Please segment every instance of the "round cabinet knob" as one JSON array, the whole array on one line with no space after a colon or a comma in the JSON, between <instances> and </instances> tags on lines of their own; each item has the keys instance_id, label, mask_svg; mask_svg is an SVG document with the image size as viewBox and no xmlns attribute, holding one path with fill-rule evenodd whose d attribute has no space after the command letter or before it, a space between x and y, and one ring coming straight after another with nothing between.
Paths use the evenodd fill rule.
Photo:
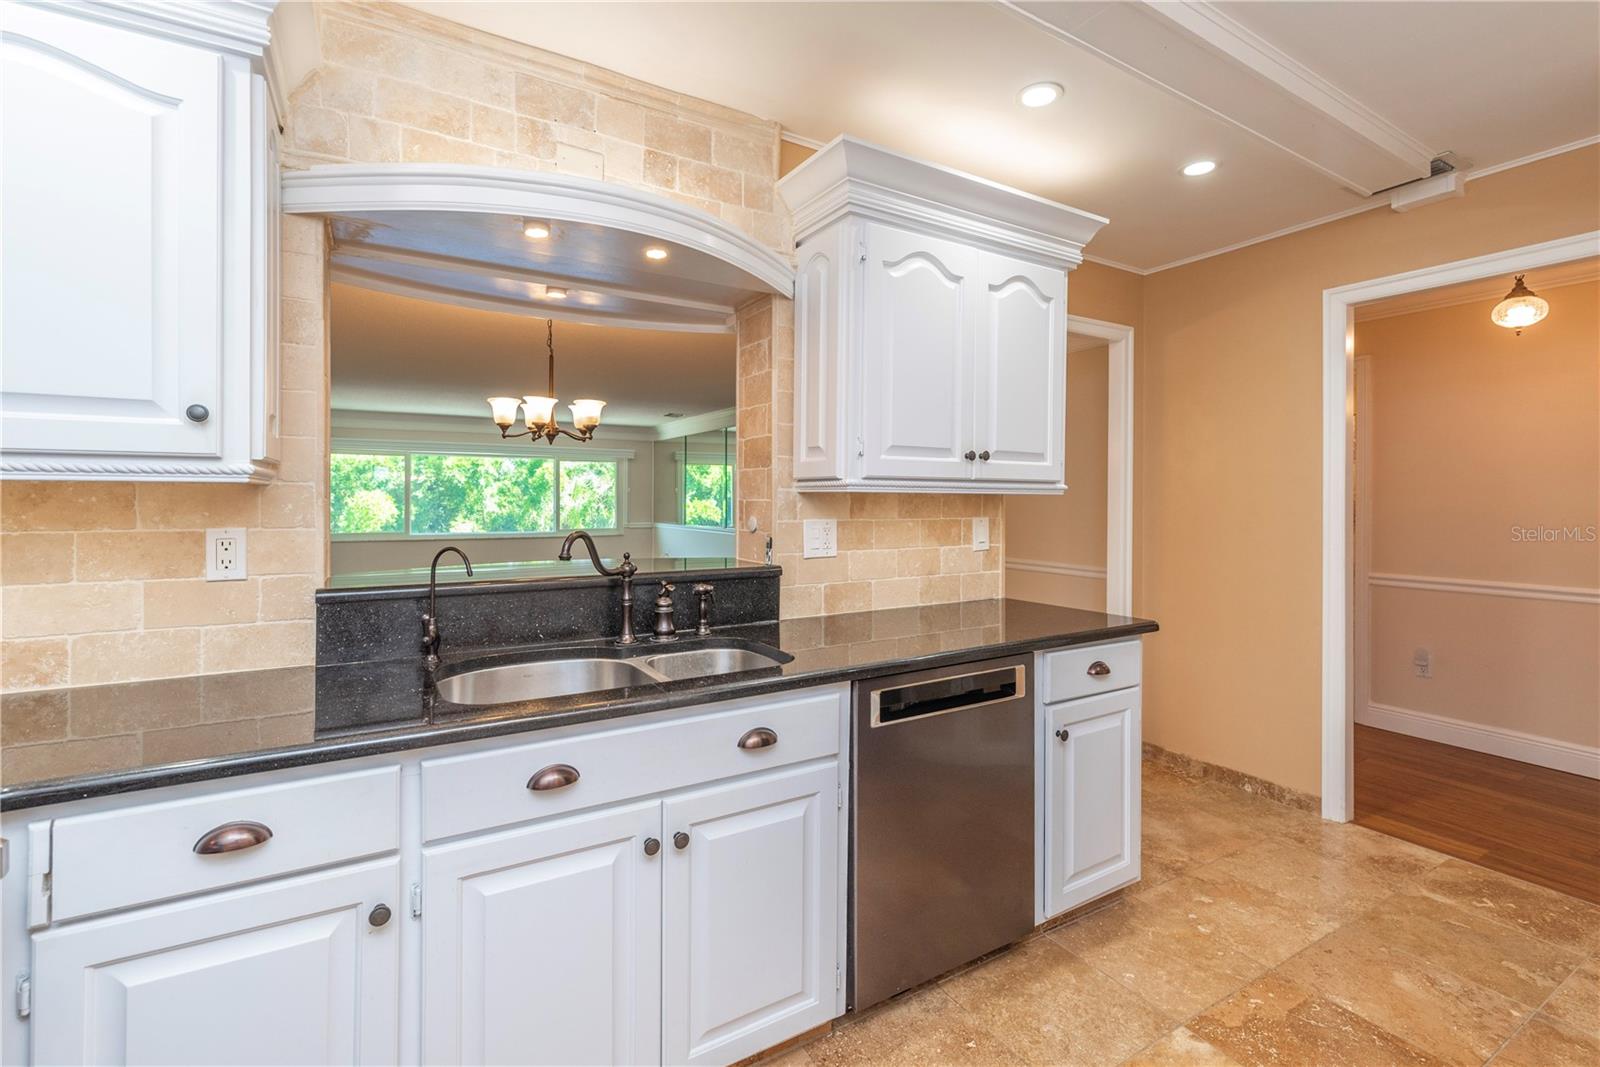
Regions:
<instances>
[{"instance_id":1,"label":"round cabinet knob","mask_svg":"<svg viewBox=\"0 0 1600 1067\"><path fill-rule=\"evenodd\" d=\"M375 928L385 926L392 917L391 909L386 905L380 903L371 910L368 917L369 924Z\"/></svg>"},{"instance_id":2,"label":"round cabinet knob","mask_svg":"<svg viewBox=\"0 0 1600 1067\"><path fill-rule=\"evenodd\" d=\"M689 834L683 831L674 832L673 839L673 843L675 848L680 851L686 849L690 841Z\"/></svg>"},{"instance_id":3,"label":"round cabinet knob","mask_svg":"<svg viewBox=\"0 0 1600 1067\"><path fill-rule=\"evenodd\" d=\"M660 840L653 837L645 839L643 846L643 850L646 856L653 857L659 853L661 846Z\"/></svg>"},{"instance_id":4,"label":"round cabinet knob","mask_svg":"<svg viewBox=\"0 0 1600 1067\"><path fill-rule=\"evenodd\" d=\"M991 454L987 449L978 454L979 460L987 462L991 458Z\"/></svg>"},{"instance_id":5,"label":"round cabinet knob","mask_svg":"<svg viewBox=\"0 0 1600 1067\"><path fill-rule=\"evenodd\" d=\"M1055 731L1055 735L1059 741L1066 743L1069 739L1069 732L1066 728L1062 728Z\"/></svg>"},{"instance_id":6,"label":"round cabinet knob","mask_svg":"<svg viewBox=\"0 0 1600 1067\"><path fill-rule=\"evenodd\" d=\"M185 416L191 421L198 424L206 422L209 418L210 412L207 406L200 404L192 404L187 407L185 411Z\"/></svg>"},{"instance_id":7,"label":"round cabinet knob","mask_svg":"<svg viewBox=\"0 0 1600 1067\"><path fill-rule=\"evenodd\" d=\"M968 461L972 461L977 458L977 454L973 450L969 450L964 453L964 458Z\"/></svg>"}]
</instances>

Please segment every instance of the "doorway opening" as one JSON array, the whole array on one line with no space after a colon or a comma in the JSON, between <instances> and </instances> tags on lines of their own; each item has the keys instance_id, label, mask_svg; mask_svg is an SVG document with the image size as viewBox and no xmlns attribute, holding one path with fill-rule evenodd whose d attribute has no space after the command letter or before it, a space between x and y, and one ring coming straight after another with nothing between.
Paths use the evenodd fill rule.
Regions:
<instances>
[{"instance_id":1,"label":"doorway opening","mask_svg":"<svg viewBox=\"0 0 1600 1067\"><path fill-rule=\"evenodd\" d=\"M1594 344L1600 333L1600 257L1592 256L1527 269L1527 283L1548 302L1550 317L1517 333L1491 321L1490 312L1513 285L1509 271L1353 304L1349 461L1350 570L1351 814L1357 823L1588 900L1600 897L1600 667L1593 652L1600 644L1600 368Z\"/></svg>"},{"instance_id":2,"label":"doorway opening","mask_svg":"<svg viewBox=\"0 0 1600 1067\"><path fill-rule=\"evenodd\" d=\"M1066 492L1058 496L1014 496L1006 498L1005 595L1012 598L1125 615L1132 613L1132 520L1133 328L1069 314L1066 416Z\"/></svg>"}]
</instances>

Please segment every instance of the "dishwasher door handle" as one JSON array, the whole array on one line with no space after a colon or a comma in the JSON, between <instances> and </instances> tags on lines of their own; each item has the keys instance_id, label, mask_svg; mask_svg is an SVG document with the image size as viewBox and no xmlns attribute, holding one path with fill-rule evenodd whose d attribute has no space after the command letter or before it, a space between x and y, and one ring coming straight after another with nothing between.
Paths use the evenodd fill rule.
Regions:
<instances>
[{"instance_id":1,"label":"dishwasher door handle","mask_svg":"<svg viewBox=\"0 0 1600 1067\"><path fill-rule=\"evenodd\" d=\"M1026 697L1026 671L1022 664L1010 664L1002 667L995 667L874 690L870 693L870 723L873 728L898 724L957 711L968 710Z\"/></svg>"}]
</instances>

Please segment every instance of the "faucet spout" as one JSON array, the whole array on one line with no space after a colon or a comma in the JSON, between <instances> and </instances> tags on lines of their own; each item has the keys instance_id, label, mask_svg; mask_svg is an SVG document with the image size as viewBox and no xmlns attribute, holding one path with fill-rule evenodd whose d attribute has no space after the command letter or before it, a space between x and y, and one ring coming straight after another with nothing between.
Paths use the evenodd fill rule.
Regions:
<instances>
[{"instance_id":1,"label":"faucet spout","mask_svg":"<svg viewBox=\"0 0 1600 1067\"><path fill-rule=\"evenodd\" d=\"M464 552L455 546L446 546L438 551L434 557L430 569L429 596L429 608L423 618L424 630L422 649L425 655L425 664L429 672L436 670L439 664L439 650L441 638L437 622L436 596L437 592L437 569L441 558L447 554L452 552L459 556L469 577L473 574L472 564Z\"/></svg>"},{"instance_id":2,"label":"faucet spout","mask_svg":"<svg viewBox=\"0 0 1600 1067\"><path fill-rule=\"evenodd\" d=\"M572 545L578 541L583 541L595 571L603 576L620 578L622 587L621 607L622 611L621 634L617 643L624 645L630 645L636 642L633 623L633 606L632 583L638 567L631 561L631 554L624 551L621 563L615 568L608 568L602 563L592 537L588 532L580 529L573 531L565 538L557 558L562 561L570 561L572 557Z\"/></svg>"}]
</instances>

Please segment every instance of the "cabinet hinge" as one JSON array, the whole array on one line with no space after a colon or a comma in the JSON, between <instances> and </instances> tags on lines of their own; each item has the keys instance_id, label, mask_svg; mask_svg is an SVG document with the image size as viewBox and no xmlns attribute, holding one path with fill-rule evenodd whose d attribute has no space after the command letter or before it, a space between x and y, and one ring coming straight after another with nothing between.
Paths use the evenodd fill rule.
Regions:
<instances>
[{"instance_id":1,"label":"cabinet hinge","mask_svg":"<svg viewBox=\"0 0 1600 1067\"><path fill-rule=\"evenodd\" d=\"M420 918L422 914L422 888L420 883L411 883L409 894L410 904L410 913L413 918Z\"/></svg>"},{"instance_id":2,"label":"cabinet hinge","mask_svg":"<svg viewBox=\"0 0 1600 1067\"><path fill-rule=\"evenodd\" d=\"M864 457L864 437L858 433L857 440L857 451L858 457Z\"/></svg>"},{"instance_id":3,"label":"cabinet hinge","mask_svg":"<svg viewBox=\"0 0 1600 1067\"><path fill-rule=\"evenodd\" d=\"M836 786L836 809L842 810L844 794L842 784Z\"/></svg>"},{"instance_id":4,"label":"cabinet hinge","mask_svg":"<svg viewBox=\"0 0 1600 1067\"><path fill-rule=\"evenodd\" d=\"M25 973L18 976L15 993L16 997L16 1011L19 1018L27 1018L31 1015L32 1003L31 975Z\"/></svg>"},{"instance_id":5,"label":"cabinet hinge","mask_svg":"<svg viewBox=\"0 0 1600 1067\"><path fill-rule=\"evenodd\" d=\"M842 987L842 968L843 967L836 965L835 972L835 986L836 990Z\"/></svg>"}]
</instances>

